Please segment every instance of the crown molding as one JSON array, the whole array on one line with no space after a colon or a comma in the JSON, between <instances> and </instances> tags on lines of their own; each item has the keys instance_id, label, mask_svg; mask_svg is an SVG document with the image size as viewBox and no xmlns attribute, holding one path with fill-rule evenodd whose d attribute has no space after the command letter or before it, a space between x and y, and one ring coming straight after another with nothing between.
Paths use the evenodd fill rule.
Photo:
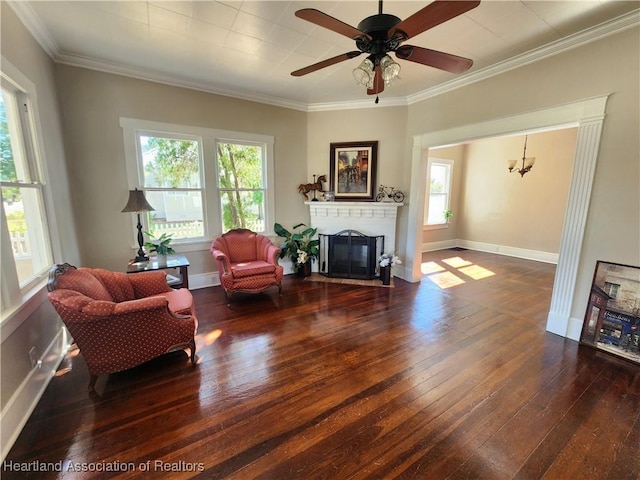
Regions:
<instances>
[{"instance_id":1,"label":"crown molding","mask_svg":"<svg viewBox=\"0 0 640 480\"><path fill-rule=\"evenodd\" d=\"M456 79L407 97L407 103L410 105L490 78L524 66L585 45L636 26L640 23L640 9L631 12L589 29L577 33L501 62L457 78Z\"/></svg>"},{"instance_id":2,"label":"crown molding","mask_svg":"<svg viewBox=\"0 0 640 480\"><path fill-rule=\"evenodd\" d=\"M303 111L307 111L307 105L299 102L295 102L287 99L271 96L251 94L238 91L225 89L206 83L202 83L189 80L176 76L163 74L145 69L137 68L87 57L65 53L61 53L56 56L55 61L61 64L89 69L153 82L183 88L244 100Z\"/></svg>"},{"instance_id":3,"label":"crown molding","mask_svg":"<svg viewBox=\"0 0 640 480\"><path fill-rule=\"evenodd\" d=\"M49 56L58 63L160 83L269 105L307 112L314 112L399 106L407 106L475 83L587 44L636 26L640 24L640 8L599 25L577 33L485 68L467 74L450 81L409 96L384 98L377 104L370 99L363 100L305 104L280 97L253 94L216 87L210 84L191 81L177 76L162 74L147 70L62 52L53 38L46 29L28 2L11 0L6 2Z\"/></svg>"},{"instance_id":4,"label":"crown molding","mask_svg":"<svg viewBox=\"0 0 640 480\"><path fill-rule=\"evenodd\" d=\"M10 0L5 2L13 11L37 42L55 62L59 50L59 46L45 27L31 6L29 2L25 2L16 0Z\"/></svg>"}]
</instances>

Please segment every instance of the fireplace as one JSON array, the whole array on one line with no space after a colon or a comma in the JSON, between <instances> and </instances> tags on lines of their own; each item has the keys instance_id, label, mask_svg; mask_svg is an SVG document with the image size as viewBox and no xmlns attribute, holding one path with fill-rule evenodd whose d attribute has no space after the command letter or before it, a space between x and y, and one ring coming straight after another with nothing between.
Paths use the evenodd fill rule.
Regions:
<instances>
[{"instance_id":1,"label":"fireplace","mask_svg":"<svg viewBox=\"0 0 640 480\"><path fill-rule=\"evenodd\" d=\"M384 250L384 236L368 236L354 230L345 230L332 235L320 234L319 273L331 277L357 279L372 279L377 277L376 272L377 260Z\"/></svg>"},{"instance_id":2,"label":"fireplace","mask_svg":"<svg viewBox=\"0 0 640 480\"><path fill-rule=\"evenodd\" d=\"M309 208L311 227L316 228L320 236L330 236L338 232L349 230L357 231L355 237L361 236L380 237L380 244L376 243L373 257L364 253L364 258L373 259L373 274L370 269L366 269L363 275L361 265L351 265L351 274L361 274L359 278L376 278L375 269L379 252L391 253L396 251L396 221L398 210L404 204L393 202L377 202L309 201L305 203ZM329 247L327 237L325 246L320 248L323 257L319 258L320 262L314 262L312 266L313 270L329 276L329 263L328 259ZM347 273L332 269L331 276L339 273L341 278L346 278L349 272L347 267ZM394 275L400 276L401 269L394 267ZM363 259L361 252L359 260Z\"/></svg>"}]
</instances>

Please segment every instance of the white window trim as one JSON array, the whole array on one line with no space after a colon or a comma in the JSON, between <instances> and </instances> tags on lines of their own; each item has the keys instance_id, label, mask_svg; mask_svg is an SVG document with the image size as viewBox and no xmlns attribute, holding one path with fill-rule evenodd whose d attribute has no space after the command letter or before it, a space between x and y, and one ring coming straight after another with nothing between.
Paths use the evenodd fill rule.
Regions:
<instances>
[{"instance_id":1,"label":"white window trim","mask_svg":"<svg viewBox=\"0 0 640 480\"><path fill-rule=\"evenodd\" d=\"M198 142L199 152L199 156L201 163L199 166L200 188L196 189L186 189L190 191L198 191L202 193L203 211L203 218L207 218L207 203L204 167L206 162L204 156L204 139L200 136L181 133L168 133L164 131L152 130L148 130L136 128L134 134L136 145L137 178L139 179L139 185L143 185L144 173L144 168L142 162L138 161L143 157L142 147L140 143L140 136L157 137L173 139L194 141ZM208 238L208 233L206 229L207 222L205 222L205 230L202 237L173 239L172 244L174 248L178 245L183 244L183 245L201 243ZM178 191L179 189L157 187L147 188L142 187L147 191ZM141 215L142 222L144 231L149 231L148 217L145 215Z\"/></svg>"},{"instance_id":2,"label":"white window trim","mask_svg":"<svg viewBox=\"0 0 640 480\"><path fill-rule=\"evenodd\" d=\"M431 168L434 163L439 164L448 165L450 169L449 171L447 201L445 210L450 209L451 205L451 199L453 183L453 175L454 161L449 159L444 159L432 157L429 157L427 163L427 174L425 180L425 199L423 223L423 230L429 230L446 229L450 226L446 219L444 223L432 224L427 224L428 211L430 196L430 188Z\"/></svg>"},{"instance_id":3,"label":"white window trim","mask_svg":"<svg viewBox=\"0 0 640 480\"><path fill-rule=\"evenodd\" d=\"M0 75L4 81L8 82L23 92L26 97L29 111L29 127L33 141L31 161L36 163L30 167L35 170L42 184L42 192L43 202L42 209L46 223L46 233L53 263L62 256L54 208L55 203L53 193L49 187L49 174L46 162L46 150L41 125L40 115L38 105L38 94L35 84L10 62L4 56L0 56ZM3 312L1 322L3 340L28 318L29 314L41 303L46 287L48 272L45 272L20 289L15 268L8 268L8 262L2 262L0 269L2 275L1 290ZM11 242L7 241L9 237L9 233L6 227L6 221L2 218L2 248L11 248ZM3 257L8 253L10 257L14 254L10 251L1 253Z\"/></svg>"},{"instance_id":4,"label":"white window trim","mask_svg":"<svg viewBox=\"0 0 640 480\"><path fill-rule=\"evenodd\" d=\"M142 186L142 174L137 157L138 141L138 133L160 134L169 136L174 135L183 135L187 138L197 138L201 140L202 156L201 177L203 181L204 192L203 205L205 221L205 239L175 241L173 245L178 252L184 252L208 250L212 239L222 234L222 225L217 217L221 211L218 187L216 150L215 145L216 141L243 143L263 146L266 157L265 167L265 225L267 229L265 235L274 237L273 227L275 220L275 198L274 137L272 136L168 123L121 117L120 125L123 130L123 139L129 191ZM132 218L131 224L132 232L132 243L136 236L136 219ZM132 244L132 248L137 249L139 246Z\"/></svg>"}]
</instances>

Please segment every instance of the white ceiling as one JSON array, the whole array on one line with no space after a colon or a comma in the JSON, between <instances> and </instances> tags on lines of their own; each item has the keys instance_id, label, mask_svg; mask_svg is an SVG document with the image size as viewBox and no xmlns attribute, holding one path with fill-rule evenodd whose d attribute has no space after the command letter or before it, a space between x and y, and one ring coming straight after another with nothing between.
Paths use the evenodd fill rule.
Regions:
<instances>
[{"instance_id":1,"label":"white ceiling","mask_svg":"<svg viewBox=\"0 0 640 480\"><path fill-rule=\"evenodd\" d=\"M355 27L362 19L378 12L378 1L337 1L186 1L21 1L9 3L54 61L179 85L306 110L373 102L364 89L356 85L351 72L365 56L349 60L302 77L291 77L290 72L325 59L356 49L353 40L295 17L295 10L314 7ZM381 104L405 104L441 89L482 78L580 44L638 22L639 1L509 1L484 0L478 7L411 39L409 43L474 59L474 66L465 74L457 75L402 60L400 78L380 95ZM431 2L386 0L382 10L404 19Z\"/></svg>"}]
</instances>

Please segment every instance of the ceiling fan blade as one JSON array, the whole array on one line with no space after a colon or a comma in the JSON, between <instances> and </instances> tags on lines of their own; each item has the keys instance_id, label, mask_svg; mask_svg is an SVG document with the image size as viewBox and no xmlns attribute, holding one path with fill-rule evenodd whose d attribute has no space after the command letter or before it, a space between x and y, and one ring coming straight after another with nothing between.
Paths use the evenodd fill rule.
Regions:
<instances>
[{"instance_id":1,"label":"ceiling fan blade","mask_svg":"<svg viewBox=\"0 0 640 480\"><path fill-rule=\"evenodd\" d=\"M340 62L354 58L358 56L363 52L360 51L351 51L322 61L295 71L290 74L297 77L305 75L326 67L336 64Z\"/></svg>"},{"instance_id":2,"label":"ceiling fan blade","mask_svg":"<svg viewBox=\"0 0 640 480\"><path fill-rule=\"evenodd\" d=\"M324 13L316 9L309 8L296 11L295 15L304 20L308 21L317 25L348 37L352 39L360 38L364 38L371 40L370 36L354 27Z\"/></svg>"},{"instance_id":3,"label":"ceiling fan blade","mask_svg":"<svg viewBox=\"0 0 640 480\"><path fill-rule=\"evenodd\" d=\"M444 70L453 73L462 73L468 70L473 64L473 60L447 53L421 47L408 45L403 45L396 50L396 56L401 59L406 60Z\"/></svg>"},{"instance_id":4,"label":"ceiling fan blade","mask_svg":"<svg viewBox=\"0 0 640 480\"><path fill-rule=\"evenodd\" d=\"M425 31L460 15L476 7L480 4L480 0L468 1L459 1L437 0L423 8L399 23L388 32L388 39L397 34L405 40L413 37Z\"/></svg>"},{"instance_id":5,"label":"ceiling fan blade","mask_svg":"<svg viewBox=\"0 0 640 480\"><path fill-rule=\"evenodd\" d=\"M380 93L384 90L384 82L382 74L382 67L378 64L375 69L375 74L372 88L367 89L367 94L372 95Z\"/></svg>"}]
</instances>

